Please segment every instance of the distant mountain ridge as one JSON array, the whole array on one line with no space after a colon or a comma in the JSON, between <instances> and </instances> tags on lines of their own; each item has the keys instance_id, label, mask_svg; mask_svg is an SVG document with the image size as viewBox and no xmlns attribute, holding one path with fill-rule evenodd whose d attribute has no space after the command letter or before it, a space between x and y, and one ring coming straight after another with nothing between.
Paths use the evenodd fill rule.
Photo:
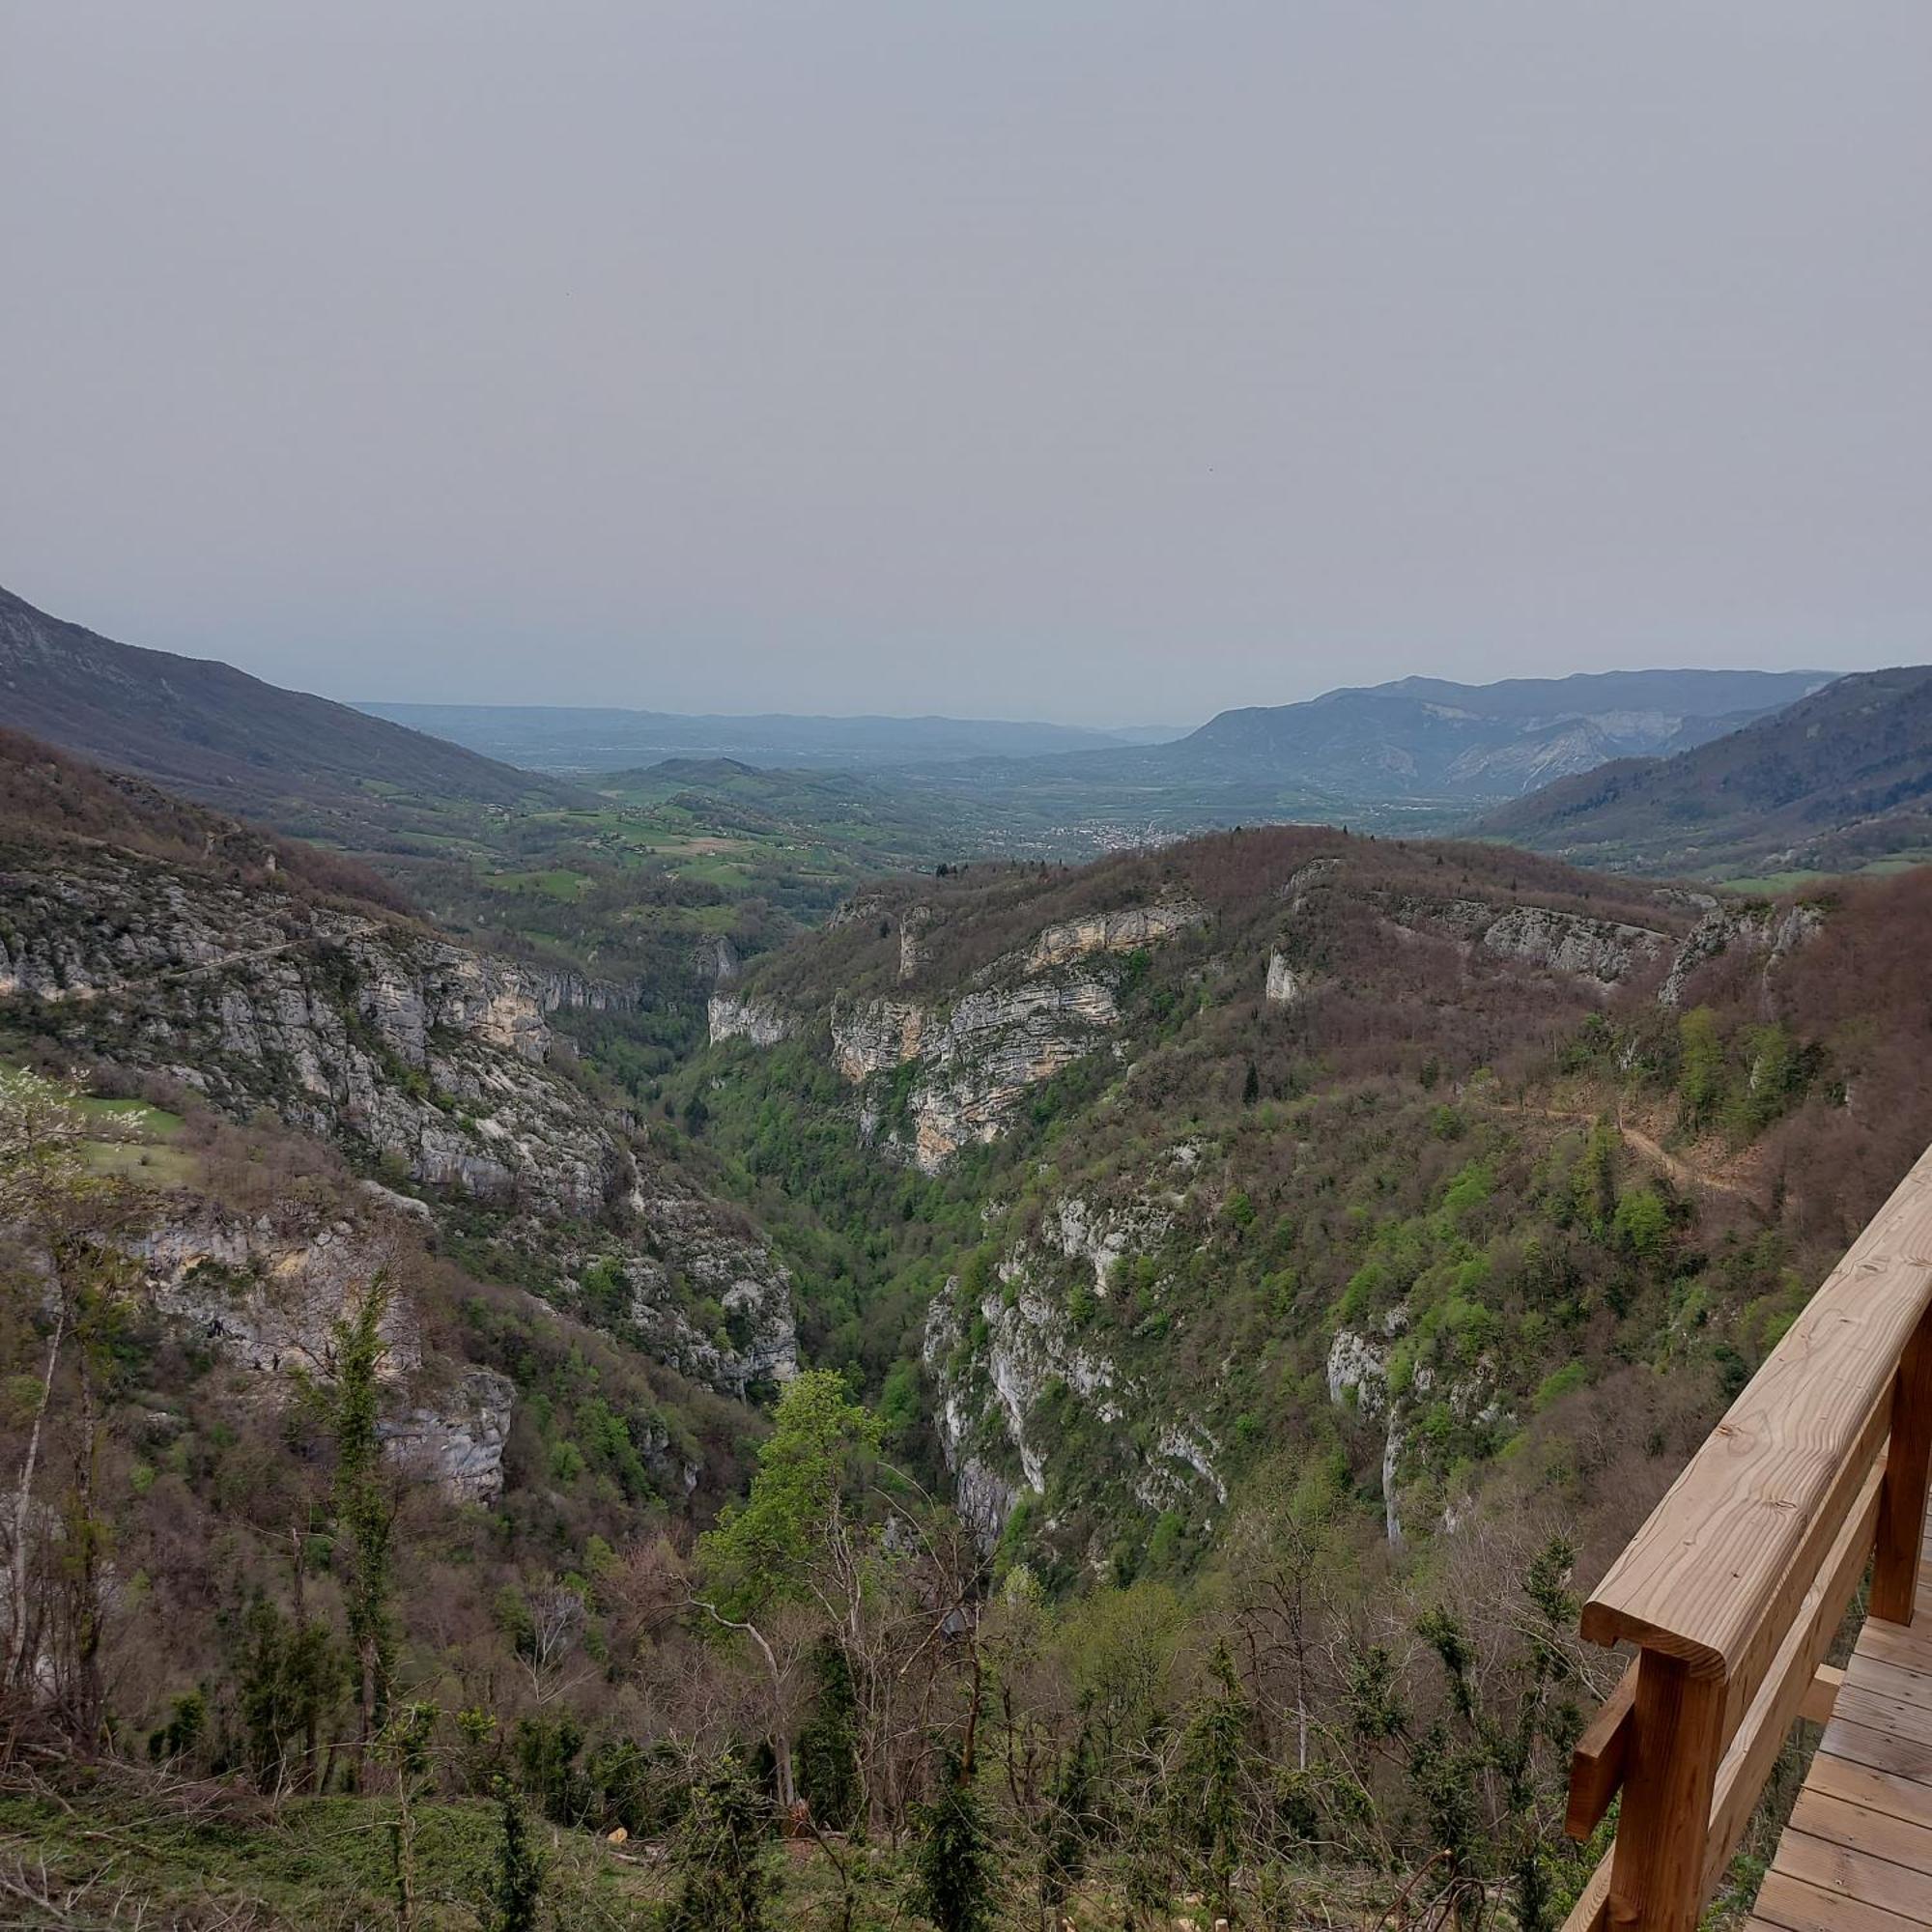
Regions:
<instances>
[{"instance_id":1,"label":"distant mountain ridge","mask_svg":"<svg viewBox=\"0 0 1932 1932\"><path fill-rule=\"evenodd\" d=\"M1737 876L1753 869L1829 871L1854 869L1869 861L1932 852L1932 666L1855 673L1837 680L1788 708L1671 757L1619 760L1555 782L1479 820L1479 831L1585 865L1628 871Z\"/></svg>"},{"instance_id":2,"label":"distant mountain ridge","mask_svg":"<svg viewBox=\"0 0 1932 1932\"><path fill-rule=\"evenodd\" d=\"M527 802L562 804L574 795L568 787L322 697L285 690L226 665L121 643L39 610L0 588L0 722L112 769L141 775L185 796L285 828L335 837L364 824L380 802L391 826L397 802L509 807Z\"/></svg>"},{"instance_id":3,"label":"distant mountain ridge","mask_svg":"<svg viewBox=\"0 0 1932 1932\"><path fill-rule=\"evenodd\" d=\"M575 776L644 768L671 758L726 759L753 766L857 770L980 757L1022 757L1092 749L1118 749L1148 741L1145 730L1114 732L1040 722L921 717L681 714L614 707L366 702L357 707L369 715L426 731L485 754L532 769Z\"/></svg>"},{"instance_id":4,"label":"distant mountain ridge","mask_svg":"<svg viewBox=\"0 0 1932 1932\"><path fill-rule=\"evenodd\" d=\"M1144 762L1197 776L1212 765L1239 778L1291 773L1308 784L1349 797L1502 798L1624 755L1675 752L1723 734L1752 717L1787 706L1829 681L1829 672L1653 669L1578 674L1557 679L1511 679L1479 686L1419 676L1373 687L1337 689L1302 703L1224 711L1185 739L1147 754Z\"/></svg>"}]
</instances>

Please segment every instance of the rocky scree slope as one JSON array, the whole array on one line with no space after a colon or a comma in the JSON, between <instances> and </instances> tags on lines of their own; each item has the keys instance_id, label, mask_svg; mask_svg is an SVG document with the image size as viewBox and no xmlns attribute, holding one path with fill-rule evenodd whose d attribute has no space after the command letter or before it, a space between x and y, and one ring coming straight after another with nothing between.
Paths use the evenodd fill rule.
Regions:
<instances>
[{"instance_id":1,"label":"rocky scree slope","mask_svg":"<svg viewBox=\"0 0 1932 1932\"><path fill-rule=\"evenodd\" d=\"M94 1362L90 1463L99 1536L99 1635L112 1664L117 1722L155 1729L197 1690L215 1740L244 1734L226 1690L255 1616L288 1588L292 1563L306 1611L326 1627L340 1623L342 1576L330 1502L341 1350L375 1283L384 1283L376 1422L398 1548L391 1604L399 1662L416 1683L466 1682L517 1664L512 1648L522 1605L558 1570L580 1570L662 1524L668 1513L706 1517L739 1488L755 1418L515 1286L473 1278L432 1251L436 1236L420 1206L356 1177L335 1151L261 1115L242 1125L191 1096L165 1114L128 1100L87 1103L133 1134L97 1144L125 1155L126 1198L99 1207L100 1226L128 1263L115 1282L111 1348ZM0 1276L10 1310L0 1342L8 1386L47 1372L35 1229L0 1225ZM79 1401L67 1353L43 1463L63 1469ZM26 1451L32 1414L15 1404L0 1414L0 1447L17 1464ZM57 1555L67 1519L46 1499L39 1528Z\"/></svg>"},{"instance_id":2,"label":"rocky scree slope","mask_svg":"<svg viewBox=\"0 0 1932 1932\"><path fill-rule=\"evenodd\" d=\"M339 1145L375 1174L416 1186L451 1227L484 1225L526 1273L547 1273L565 1305L590 1307L686 1374L734 1395L784 1378L797 1363L788 1279L741 1216L715 1206L650 1152L628 1120L561 1069L549 1016L562 1009L621 1009L633 992L579 974L543 971L460 947L384 906L312 891L211 819L203 857L168 857L14 816L0 826L0 1024L45 1054L79 1056L169 1079L240 1119L265 1108L291 1126Z\"/></svg>"}]
</instances>

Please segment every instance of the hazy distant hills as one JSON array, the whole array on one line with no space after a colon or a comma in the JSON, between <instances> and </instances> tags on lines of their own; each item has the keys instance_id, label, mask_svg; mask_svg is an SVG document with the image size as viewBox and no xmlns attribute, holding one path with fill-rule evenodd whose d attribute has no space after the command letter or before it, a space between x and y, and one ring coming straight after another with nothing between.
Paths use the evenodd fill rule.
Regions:
<instances>
[{"instance_id":1,"label":"hazy distant hills","mask_svg":"<svg viewBox=\"0 0 1932 1932\"><path fill-rule=\"evenodd\" d=\"M602 774L600 791L679 808L777 838L782 826L829 826L853 850L901 854L938 849L1066 856L1227 824L1296 819L1419 830L1455 824L1489 807L1484 831L1596 865L1662 871L1822 868L1932 844L1922 804L1932 771L1932 670L1888 671L1830 683L1825 673L1648 669L1470 685L1419 676L1288 705L1229 710L1168 743L1055 724L925 717L696 717L599 707L382 704L356 708L276 688L228 666L117 643L0 591L0 724L279 828L370 852L438 853L512 813L602 804L560 775Z\"/></svg>"},{"instance_id":2,"label":"hazy distant hills","mask_svg":"<svg viewBox=\"0 0 1932 1932\"><path fill-rule=\"evenodd\" d=\"M114 769L142 775L188 797L290 829L333 837L378 818L392 828L416 803L426 810L566 801L571 789L333 701L275 687L218 661L193 659L120 643L51 615L0 588L0 722Z\"/></svg>"},{"instance_id":3,"label":"hazy distant hills","mask_svg":"<svg viewBox=\"0 0 1932 1932\"><path fill-rule=\"evenodd\" d=\"M1619 760L1553 783L1483 818L1480 831L1584 865L1607 868L1711 876L1855 869L1873 861L1932 855L1932 667L1914 667L1847 675L1780 712L1672 757Z\"/></svg>"},{"instance_id":4,"label":"hazy distant hills","mask_svg":"<svg viewBox=\"0 0 1932 1932\"><path fill-rule=\"evenodd\" d=\"M901 768L885 776L984 832L992 810L1012 841L1056 850L1102 849L1217 826L1295 820L1421 832L1460 825L1472 811L1631 753L1667 753L1710 740L1826 684L1828 673L1662 669L1508 680L1482 686L1417 677L1369 688L1340 689L1301 703L1226 710L1185 737L1165 744Z\"/></svg>"},{"instance_id":5,"label":"hazy distant hills","mask_svg":"<svg viewBox=\"0 0 1932 1932\"><path fill-rule=\"evenodd\" d=\"M1139 766L1197 780L1216 771L1232 779L1290 778L1332 795L1364 801L1505 798L1622 756L1676 752L1721 735L1751 718L1788 705L1828 681L1828 673L1665 669L1579 674L1558 679L1514 679L1477 686L1417 676L1375 687L1337 690L1299 704L1224 711L1185 739L1137 755Z\"/></svg>"},{"instance_id":6,"label":"hazy distant hills","mask_svg":"<svg viewBox=\"0 0 1932 1932\"><path fill-rule=\"evenodd\" d=\"M1051 724L926 717L750 715L680 715L624 708L370 702L358 707L369 714L442 737L490 756L537 770L575 775L639 769L669 758L728 759L753 765L856 770L982 757L1015 757L1139 744L1176 735L1157 729L1112 732Z\"/></svg>"}]
</instances>

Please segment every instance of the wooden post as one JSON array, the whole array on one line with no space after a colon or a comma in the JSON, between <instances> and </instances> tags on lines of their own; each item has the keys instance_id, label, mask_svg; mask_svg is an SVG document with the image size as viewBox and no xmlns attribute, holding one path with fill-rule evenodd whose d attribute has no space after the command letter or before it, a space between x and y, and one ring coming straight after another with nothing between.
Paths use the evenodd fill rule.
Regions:
<instances>
[{"instance_id":1,"label":"wooden post","mask_svg":"<svg viewBox=\"0 0 1932 1932\"><path fill-rule=\"evenodd\" d=\"M1909 1625L1913 1619L1932 1455L1932 1310L1927 1311L1908 1340L1893 1382L1889 1437L1877 1528L1869 1615L1896 1625Z\"/></svg>"},{"instance_id":2,"label":"wooden post","mask_svg":"<svg viewBox=\"0 0 1932 1932\"><path fill-rule=\"evenodd\" d=\"M1647 1649L1641 1655L1635 1694L1631 1758L1627 1768L1605 1923L1616 1932L1695 1932L1702 1906L1703 1873L1717 1772L1721 1755L1725 1684L1721 1676L1695 1677L1681 1660Z\"/></svg>"}]
</instances>

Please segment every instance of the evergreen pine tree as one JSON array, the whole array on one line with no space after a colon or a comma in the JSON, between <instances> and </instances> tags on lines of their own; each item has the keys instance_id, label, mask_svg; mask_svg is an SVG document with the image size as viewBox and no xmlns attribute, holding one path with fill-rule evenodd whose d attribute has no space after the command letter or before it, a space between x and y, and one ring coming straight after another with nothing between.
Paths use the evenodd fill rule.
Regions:
<instances>
[{"instance_id":1,"label":"evergreen pine tree","mask_svg":"<svg viewBox=\"0 0 1932 1932\"><path fill-rule=\"evenodd\" d=\"M733 1753L725 1756L715 1776L696 1789L677 1849L681 1887L665 1918L665 1932L765 1932L770 1881L761 1857L771 1830L771 1808Z\"/></svg>"},{"instance_id":2,"label":"evergreen pine tree","mask_svg":"<svg viewBox=\"0 0 1932 1932\"><path fill-rule=\"evenodd\" d=\"M918 1851L918 1873L923 1909L941 1932L982 1932L993 1923L994 1885L991 1839L971 1778L957 1751L948 1750L937 1797L923 1811L923 1833Z\"/></svg>"},{"instance_id":3,"label":"evergreen pine tree","mask_svg":"<svg viewBox=\"0 0 1932 1932\"><path fill-rule=\"evenodd\" d=\"M1090 1730L1084 1725L1050 1792L1051 1811L1042 1853L1040 1893L1041 1905L1049 1910L1064 1904L1085 1870L1094 1798L1095 1765Z\"/></svg>"},{"instance_id":4,"label":"evergreen pine tree","mask_svg":"<svg viewBox=\"0 0 1932 1932\"><path fill-rule=\"evenodd\" d=\"M531 1841L521 1804L505 1784L499 1787L501 1839L491 1876L485 1922L490 1932L536 1932L544 1880L543 1858Z\"/></svg>"},{"instance_id":5,"label":"evergreen pine tree","mask_svg":"<svg viewBox=\"0 0 1932 1932\"><path fill-rule=\"evenodd\" d=\"M1217 1642L1210 1663L1211 1688L1195 1706L1183 1736L1179 1782L1181 1833L1201 1864L1204 1889L1218 1914L1233 1916L1233 1880L1239 1863L1244 1835L1241 1792L1249 1712L1232 1658L1224 1642Z\"/></svg>"},{"instance_id":6,"label":"evergreen pine tree","mask_svg":"<svg viewBox=\"0 0 1932 1932\"><path fill-rule=\"evenodd\" d=\"M829 1639L818 1645L814 1660L818 1694L812 1717L797 1735L798 1792L820 1826L833 1831L849 1830L858 1819L862 1796L857 1756L857 1708L851 1672L844 1652Z\"/></svg>"},{"instance_id":7,"label":"evergreen pine tree","mask_svg":"<svg viewBox=\"0 0 1932 1932\"><path fill-rule=\"evenodd\" d=\"M366 1771L370 1739L385 1720L393 1639L389 1604L394 1503L382 1470L382 1446L378 1430L381 1366L387 1349L380 1328L390 1302L389 1285L379 1271L353 1317L337 1325L334 1503L349 1636L357 1658L361 1760Z\"/></svg>"}]
</instances>

